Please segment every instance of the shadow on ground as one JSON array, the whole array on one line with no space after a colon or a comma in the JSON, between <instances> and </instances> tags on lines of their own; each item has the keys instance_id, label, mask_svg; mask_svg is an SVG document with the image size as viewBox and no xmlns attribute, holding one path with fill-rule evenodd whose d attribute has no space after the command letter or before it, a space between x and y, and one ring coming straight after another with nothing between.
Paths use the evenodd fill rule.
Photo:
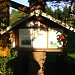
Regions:
<instances>
[{"instance_id":1,"label":"shadow on ground","mask_svg":"<svg viewBox=\"0 0 75 75\"><path fill-rule=\"evenodd\" d=\"M74 59L67 55L65 58L61 55L59 57L59 53L49 53L49 52L45 54L47 55L46 62L44 64L44 75L75 75L75 59ZM12 69L13 67L13 70L14 74L12 75L38 75L37 73L40 68L39 63L38 65L38 61L37 63L34 59L31 61L32 63L30 66L32 66L32 68L30 72L30 74L29 73L29 62L30 64L29 59L28 55L29 56L28 54L30 53L26 53L26 55L25 53L23 57L23 55L15 58L15 59L12 60L8 62L8 67L9 65Z\"/></svg>"},{"instance_id":2,"label":"shadow on ground","mask_svg":"<svg viewBox=\"0 0 75 75\"><path fill-rule=\"evenodd\" d=\"M28 52L22 51L24 52L20 52L20 55L19 53L18 57L15 58L10 61L7 62L8 67L11 67L13 71L13 75L39 75L37 73L40 68L39 63L38 65L37 61L35 61L33 57L32 52ZM32 62L29 62L29 58L31 61ZM31 67L30 69L29 71L29 67Z\"/></svg>"},{"instance_id":3,"label":"shadow on ground","mask_svg":"<svg viewBox=\"0 0 75 75\"><path fill-rule=\"evenodd\" d=\"M72 58L68 56L66 56L65 58L62 55L61 56L58 56L58 54L55 53L52 53L52 54L51 53L47 53L47 58L46 58L46 61L44 65L45 66L45 75L75 75L75 59ZM53 56L55 57L52 59ZM54 56L55 54L56 56ZM53 54L53 55L52 54Z\"/></svg>"}]
</instances>

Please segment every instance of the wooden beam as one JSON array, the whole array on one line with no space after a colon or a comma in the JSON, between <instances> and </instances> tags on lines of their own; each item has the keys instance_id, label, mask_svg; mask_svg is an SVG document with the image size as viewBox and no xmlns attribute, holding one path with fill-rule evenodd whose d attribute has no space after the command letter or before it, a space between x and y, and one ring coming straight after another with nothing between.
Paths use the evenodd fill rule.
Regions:
<instances>
[{"instance_id":1,"label":"wooden beam","mask_svg":"<svg viewBox=\"0 0 75 75\"><path fill-rule=\"evenodd\" d=\"M63 52L63 49L61 48L48 48L50 49L44 48L27 48L23 47L20 47L16 48L12 48L16 50L22 51L35 52L39 52L37 51L42 52Z\"/></svg>"},{"instance_id":2,"label":"wooden beam","mask_svg":"<svg viewBox=\"0 0 75 75\"><path fill-rule=\"evenodd\" d=\"M8 1L10 2L10 6L14 8L19 10L28 14L29 12L29 7L26 6L19 3L12 1Z\"/></svg>"}]
</instances>

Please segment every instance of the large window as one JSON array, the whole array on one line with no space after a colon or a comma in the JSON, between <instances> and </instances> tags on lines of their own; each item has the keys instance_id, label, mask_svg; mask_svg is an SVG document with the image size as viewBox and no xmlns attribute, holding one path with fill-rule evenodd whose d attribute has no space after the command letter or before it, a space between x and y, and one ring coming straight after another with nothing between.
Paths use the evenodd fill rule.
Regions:
<instances>
[{"instance_id":1,"label":"large window","mask_svg":"<svg viewBox=\"0 0 75 75\"><path fill-rule=\"evenodd\" d=\"M63 46L63 42L62 38L59 37L63 36L63 30L62 29L54 28L56 29L47 28L49 29L43 28L36 28L38 29L34 28L36 29L30 28L26 29L19 29L19 46L21 47L25 47L30 48L28 47L32 48L30 47L35 48L61 48ZM64 38L63 37L63 39L64 39Z\"/></svg>"},{"instance_id":2,"label":"large window","mask_svg":"<svg viewBox=\"0 0 75 75\"><path fill-rule=\"evenodd\" d=\"M63 43L64 37L62 41L60 37L62 36L63 38L63 33L62 29L57 28L55 29L50 29L49 27L48 32L48 48L59 48L63 46Z\"/></svg>"},{"instance_id":3,"label":"large window","mask_svg":"<svg viewBox=\"0 0 75 75\"><path fill-rule=\"evenodd\" d=\"M42 29L38 28L39 29L34 29L30 28L32 29L19 29L19 46L22 47L27 47L40 48L47 48L47 40L46 40L47 38L47 34L46 29Z\"/></svg>"}]
</instances>

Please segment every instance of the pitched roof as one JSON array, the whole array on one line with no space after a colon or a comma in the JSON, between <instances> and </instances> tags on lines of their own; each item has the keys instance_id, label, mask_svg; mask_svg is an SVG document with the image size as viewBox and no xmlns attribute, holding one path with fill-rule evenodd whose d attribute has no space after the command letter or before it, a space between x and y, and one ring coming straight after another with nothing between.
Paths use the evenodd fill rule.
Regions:
<instances>
[{"instance_id":1,"label":"pitched roof","mask_svg":"<svg viewBox=\"0 0 75 75\"><path fill-rule=\"evenodd\" d=\"M75 32L75 29L67 24L68 23L65 23L57 19L56 19L49 15L43 12L41 15L54 22L67 29L71 31Z\"/></svg>"},{"instance_id":2,"label":"pitched roof","mask_svg":"<svg viewBox=\"0 0 75 75\"><path fill-rule=\"evenodd\" d=\"M21 19L13 24L9 26L4 30L3 29L0 33L3 34L8 31L19 25L21 23L35 15L35 16L39 16L40 15L53 22L59 25L60 26L61 26L71 31L75 32L75 29L67 24L68 23L65 23L59 20L54 18L46 13L43 12L39 10L34 10L36 11L31 12L29 15L24 18Z\"/></svg>"},{"instance_id":3,"label":"pitched roof","mask_svg":"<svg viewBox=\"0 0 75 75\"><path fill-rule=\"evenodd\" d=\"M5 33L10 30L14 29L14 27L15 27L29 18L33 16L34 15L29 15L21 19L9 26L5 29L1 31L0 32L1 35Z\"/></svg>"}]
</instances>

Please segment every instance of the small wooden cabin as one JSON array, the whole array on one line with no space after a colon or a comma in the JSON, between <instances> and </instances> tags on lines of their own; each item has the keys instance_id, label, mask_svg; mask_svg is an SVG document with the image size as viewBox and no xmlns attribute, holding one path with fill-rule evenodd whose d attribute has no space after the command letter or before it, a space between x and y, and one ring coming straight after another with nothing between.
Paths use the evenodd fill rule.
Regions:
<instances>
[{"instance_id":1,"label":"small wooden cabin","mask_svg":"<svg viewBox=\"0 0 75 75\"><path fill-rule=\"evenodd\" d=\"M54 18L49 15L45 14L47 13L41 12L40 10L36 10L32 12L27 16L21 19L12 25L11 25L4 30L0 32L2 33L0 34L3 34L9 31L10 31L10 36L9 40L11 41L11 48L15 48L13 49L17 50L18 54L18 57L21 57L20 62L18 63L19 65L17 66L21 67L16 70L19 70L16 72L20 72L20 74L18 75L23 75L21 74L25 73L25 75L44 75L44 65L43 65L45 62L46 56L46 52L58 52L60 53L66 51L67 45L67 29L65 27L65 23L63 23L60 21Z\"/></svg>"},{"instance_id":2,"label":"small wooden cabin","mask_svg":"<svg viewBox=\"0 0 75 75\"><path fill-rule=\"evenodd\" d=\"M12 44L12 48L20 49L24 50L22 49L29 51L35 50L36 51L41 51L56 52L62 52L64 47L64 44L66 40L66 36L64 35L67 35L67 29L57 23L53 21L52 21L54 18L49 15L48 15L45 13L41 13L40 10L35 10L35 11L30 13L30 15L24 18L23 18L17 22L15 23L11 26L7 27L6 31L7 30L12 30L12 31L10 35L10 39ZM52 20L50 20L51 18Z\"/></svg>"}]
</instances>

